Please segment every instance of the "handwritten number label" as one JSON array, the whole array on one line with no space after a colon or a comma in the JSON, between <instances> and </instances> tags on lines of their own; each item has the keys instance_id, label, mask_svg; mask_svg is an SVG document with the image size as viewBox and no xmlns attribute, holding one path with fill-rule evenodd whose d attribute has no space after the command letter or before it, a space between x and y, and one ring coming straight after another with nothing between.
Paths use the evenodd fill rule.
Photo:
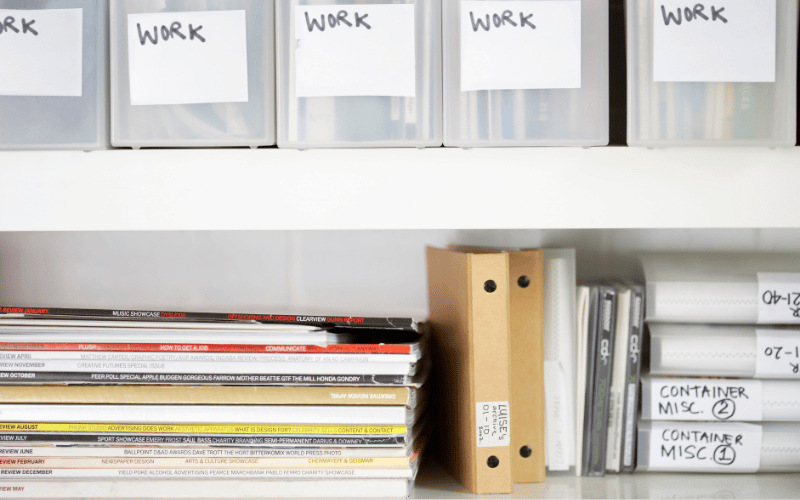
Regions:
<instances>
[{"instance_id":1,"label":"handwritten number label","mask_svg":"<svg viewBox=\"0 0 800 500\"><path fill-rule=\"evenodd\" d=\"M248 102L248 94L246 11L170 12L128 15L128 47L131 105L157 105Z\"/></svg>"},{"instance_id":2,"label":"handwritten number label","mask_svg":"<svg viewBox=\"0 0 800 500\"><path fill-rule=\"evenodd\" d=\"M294 6L294 43L292 47L295 63L295 91L297 97L340 96L371 96L416 97L415 8L414 4L381 5L377 4L359 4L355 5L331 5Z\"/></svg>"},{"instance_id":3,"label":"handwritten number label","mask_svg":"<svg viewBox=\"0 0 800 500\"><path fill-rule=\"evenodd\" d=\"M476 442L478 447L510 446L510 418L509 405L508 401L501 401L499 402L480 402L476 403L476 432L477 430Z\"/></svg>"},{"instance_id":4,"label":"handwritten number label","mask_svg":"<svg viewBox=\"0 0 800 500\"><path fill-rule=\"evenodd\" d=\"M800 273L758 273L758 324L800 324Z\"/></svg>"},{"instance_id":5,"label":"handwritten number label","mask_svg":"<svg viewBox=\"0 0 800 500\"><path fill-rule=\"evenodd\" d=\"M674 0L653 0L653 79L657 82L774 82L776 62L776 0L704 0L700 1Z\"/></svg>"},{"instance_id":6,"label":"handwritten number label","mask_svg":"<svg viewBox=\"0 0 800 500\"><path fill-rule=\"evenodd\" d=\"M83 9L57 9L23 10L0 9L0 86L0 95L21 96L80 97L82 93L83 61Z\"/></svg>"},{"instance_id":7,"label":"handwritten number label","mask_svg":"<svg viewBox=\"0 0 800 500\"><path fill-rule=\"evenodd\" d=\"M760 466L762 435L762 426L735 422L674 422L654 421L650 423L649 446L649 471L730 472L737 473L746 472L756 472Z\"/></svg>"},{"instance_id":8,"label":"handwritten number label","mask_svg":"<svg viewBox=\"0 0 800 500\"><path fill-rule=\"evenodd\" d=\"M652 378L650 382L650 418L656 420L701 421L762 421L762 381L741 379L733 380Z\"/></svg>"},{"instance_id":9,"label":"handwritten number label","mask_svg":"<svg viewBox=\"0 0 800 500\"><path fill-rule=\"evenodd\" d=\"M756 378L787 379L800 379L800 331L792 330L758 329L757 334L756 351Z\"/></svg>"},{"instance_id":10,"label":"handwritten number label","mask_svg":"<svg viewBox=\"0 0 800 500\"><path fill-rule=\"evenodd\" d=\"M580 88L582 59L581 2L577 0L550 2L540 2L512 0L491 1L475 0L461 0L461 28L461 91L516 89Z\"/></svg>"}]
</instances>

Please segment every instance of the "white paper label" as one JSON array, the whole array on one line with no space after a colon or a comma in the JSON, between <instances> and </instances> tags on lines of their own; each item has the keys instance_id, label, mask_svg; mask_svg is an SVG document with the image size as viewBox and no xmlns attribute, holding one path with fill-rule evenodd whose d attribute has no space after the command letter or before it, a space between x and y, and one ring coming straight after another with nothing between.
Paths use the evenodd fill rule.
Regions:
<instances>
[{"instance_id":1,"label":"white paper label","mask_svg":"<svg viewBox=\"0 0 800 500\"><path fill-rule=\"evenodd\" d=\"M776 62L776 0L711 0L702 2L681 0L654 0L654 81L677 82L774 82Z\"/></svg>"},{"instance_id":2,"label":"white paper label","mask_svg":"<svg viewBox=\"0 0 800 500\"><path fill-rule=\"evenodd\" d=\"M461 0L461 91L513 89L581 88L581 0L555 1L487 1Z\"/></svg>"},{"instance_id":3,"label":"white paper label","mask_svg":"<svg viewBox=\"0 0 800 500\"><path fill-rule=\"evenodd\" d=\"M128 15L128 47L131 105L157 105L248 102L248 92L246 16L244 10L229 11L175 12Z\"/></svg>"},{"instance_id":4,"label":"white paper label","mask_svg":"<svg viewBox=\"0 0 800 500\"><path fill-rule=\"evenodd\" d=\"M360 4L356 5L294 6L296 93L297 97L332 96L383 96L414 97L416 88L415 21L415 4L389 5Z\"/></svg>"},{"instance_id":5,"label":"white paper label","mask_svg":"<svg viewBox=\"0 0 800 500\"><path fill-rule=\"evenodd\" d=\"M759 292L758 303L758 324L792 324L800 323L800 273L758 273Z\"/></svg>"},{"instance_id":6,"label":"white paper label","mask_svg":"<svg viewBox=\"0 0 800 500\"><path fill-rule=\"evenodd\" d=\"M715 420L726 421L762 421L762 383L758 380L735 379L727 380L684 379L655 378L651 380L651 420L709 421Z\"/></svg>"},{"instance_id":7,"label":"white paper label","mask_svg":"<svg viewBox=\"0 0 800 500\"><path fill-rule=\"evenodd\" d=\"M80 97L82 93L83 57L83 9L70 9L13 10L0 9L0 95L18 96Z\"/></svg>"},{"instance_id":8,"label":"white paper label","mask_svg":"<svg viewBox=\"0 0 800 500\"><path fill-rule=\"evenodd\" d=\"M779 379L800 379L800 332L788 330L777 330L757 329L756 356L756 378Z\"/></svg>"},{"instance_id":9,"label":"white paper label","mask_svg":"<svg viewBox=\"0 0 800 500\"><path fill-rule=\"evenodd\" d=\"M498 402L480 402L476 403L476 411L477 447L485 447L510 446L510 422L509 401L500 401Z\"/></svg>"},{"instance_id":10,"label":"white paper label","mask_svg":"<svg viewBox=\"0 0 800 500\"><path fill-rule=\"evenodd\" d=\"M762 434L762 426L737 422L669 422L653 421L651 425L649 449L649 471L730 472L756 472L760 465Z\"/></svg>"}]
</instances>

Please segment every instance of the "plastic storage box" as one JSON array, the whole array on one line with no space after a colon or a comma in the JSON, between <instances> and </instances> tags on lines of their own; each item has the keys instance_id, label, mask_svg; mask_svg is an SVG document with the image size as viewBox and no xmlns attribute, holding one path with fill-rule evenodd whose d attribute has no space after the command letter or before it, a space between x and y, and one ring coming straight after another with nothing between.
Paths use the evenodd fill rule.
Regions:
<instances>
[{"instance_id":1,"label":"plastic storage box","mask_svg":"<svg viewBox=\"0 0 800 500\"><path fill-rule=\"evenodd\" d=\"M0 139L0 149L57 149L88 150L105 149L108 145L107 40L106 36L107 16L106 2L99 0L0 0L0 17L4 22L3 32L0 36L5 46L0 51ZM25 60L18 57L24 52L35 57ZM5 24L9 17L15 18L8 28Z\"/></svg>"},{"instance_id":2,"label":"plastic storage box","mask_svg":"<svg viewBox=\"0 0 800 500\"><path fill-rule=\"evenodd\" d=\"M727 16L725 24L710 12L711 5L706 5L701 17L693 13L695 3L687 2L689 16L681 9L680 26L676 23L679 11L670 3L661 11L662 4L651 0L626 0L628 108L628 145L633 146L658 147L665 146L753 146L788 147L796 145L796 132L798 0L773 0L776 4L774 76L771 71L771 35L761 42L768 50L751 54L741 54L739 48L730 45L731 40L711 37L708 42L692 44L683 47L668 36L660 35L665 50L685 58L691 47L698 51L707 45L718 45L717 54L739 60L733 64L708 64L708 72L694 65L686 65L686 71L675 72L673 64L682 64L675 59L660 56L663 66L657 77L654 66L656 24L660 28L669 22L669 30L678 34L691 34L691 30L706 29L710 33L724 33L720 26L741 30L741 18L751 21L752 13L735 11L736 4L725 3L721 17ZM743 81L754 68L762 68L753 61L767 62L770 76L755 82ZM748 31L732 32L732 37L741 39L744 44L755 46ZM704 79L697 78L689 72L709 75ZM741 78L729 78L734 73L743 71ZM769 33L770 29L760 29L758 33ZM750 2L758 10L763 5ZM712 82L710 76L720 76Z\"/></svg>"},{"instance_id":3,"label":"plastic storage box","mask_svg":"<svg viewBox=\"0 0 800 500\"><path fill-rule=\"evenodd\" d=\"M759 274L768 281L771 274L790 275L800 273L800 260L796 254L783 253L705 252L648 252L640 255L647 285L646 302L647 320L652 322L693 323L758 324L761 298L759 294ZM761 324L773 324L796 323L793 318L776 321L761 317ZM781 308L791 314L788 303Z\"/></svg>"},{"instance_id":4,"label":"plastic storage box","mask_svg":"<svg viewBox=\"0 0 800 500\"><path fill-rule=\"evenodd\" d=\"M639 421L638 426L637 472L677 472L740 473L745 472L774 473L800 473L800 423L770 423L752 424L737 422L679 422Z\"/></svg>"},{"instance_id":5,"label":"plastic storage box","mask_svg":"<svg viewBox=\"0 0 800 500\"><path fill-rule=\"evenodd\" d=\"M343 147L437 147L442 145L441 0L354 1L350 0L277 0L277 26L278 146L288 148Z\"/></svg>"},{"instance_id":6,"label":"plastic storage box","mask_svg":"<svg viewBox=\"0 0 800 500\"><path fill-rule=\"evenodd\" d=\"M499 146L590 146L607 145L609 138L609 65L608 61L609 9L607 0L506 1L488 0L473 3L462 0L444 0L444 145L464 147ZM528 76L521 79L522 71L527 67ZM462 45L462 32L467 42Z\"/></svg>"},{"instance_id":7,"label":"plastic storage box","mask_svg":"<svg viewBox=\"0 0 800 500\"><path fill-rule=\"evenodd\" d=\"M117 147L173 147L266 146L275 144L273 2L262 0L111 0L111 143Z\"/></svg>"}]
</instances>

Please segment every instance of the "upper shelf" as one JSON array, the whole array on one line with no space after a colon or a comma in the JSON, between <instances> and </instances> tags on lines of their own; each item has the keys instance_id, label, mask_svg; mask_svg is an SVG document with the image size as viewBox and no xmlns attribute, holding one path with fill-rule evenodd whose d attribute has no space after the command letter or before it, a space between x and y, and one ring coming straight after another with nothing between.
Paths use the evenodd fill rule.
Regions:
<instances>
[{"instance_id":1,"label":"upper shelf","mask_svg":"<svg viewBox=\"0 0 800 500\"><path fill-rule=\"evenodd\" d=\"M647 150L638 148L608 147L587 149L576 148L307 150L248 149L106 151L98 152L0 152L0 231L199 230L438 229L657 228L767 228L800 227L800 149L728 148Z\"/></svg>"}]
</instances>

